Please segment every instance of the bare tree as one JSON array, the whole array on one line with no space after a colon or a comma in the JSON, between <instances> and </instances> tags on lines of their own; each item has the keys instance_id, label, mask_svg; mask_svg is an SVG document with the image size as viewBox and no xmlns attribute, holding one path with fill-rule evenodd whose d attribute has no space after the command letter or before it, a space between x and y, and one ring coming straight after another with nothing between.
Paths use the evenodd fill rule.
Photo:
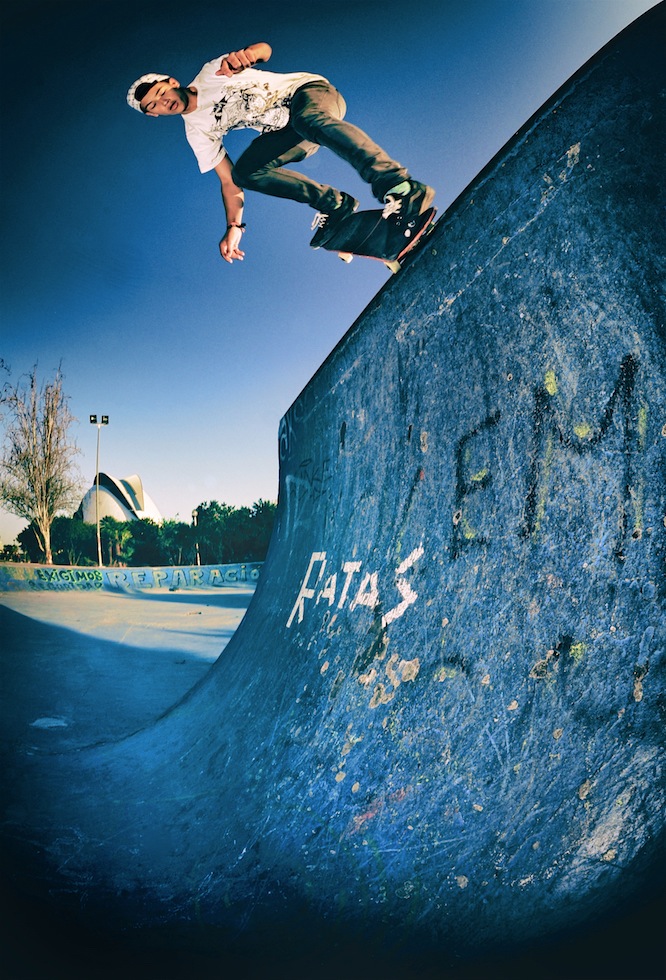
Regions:
<instances>
[{"instance_id":1,"label":"bare tree","mask_svg":"<svg viewBox=\"0 0 666 980\"><path fill-rule=\"evenodd\" d=\"M51 525L58 513L74 507L81 492L81 481L73 461L79 450L69 436L70 425L75 419L69 410L67 397L63 393L63 377L59 367L53 379L38 387L36 366L23 380L14 385L7 383L4 388L5 440L0 463L0 500L11 513L28 520L33 528L46 563L52 565Z\"/></svg>"}]
</instances>

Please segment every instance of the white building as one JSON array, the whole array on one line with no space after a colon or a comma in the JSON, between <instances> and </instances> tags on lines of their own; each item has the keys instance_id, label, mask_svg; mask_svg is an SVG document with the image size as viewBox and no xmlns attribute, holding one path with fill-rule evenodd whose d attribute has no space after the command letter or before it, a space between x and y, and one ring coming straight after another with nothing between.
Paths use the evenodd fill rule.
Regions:
<instances>
[{"instance_id":1,"label":"white building","mask_svg":"<svg viewBox=\"0 0 666 980\"><path fill-rule=\"evenodd\" d=\"M150 519L157 523L161 523L163 519L156 505L144 490L141 479L137 474L119 480L100 471L99 476L99 519L109 516L120 522L145 519ZM97 519L96 503L97 487L94 482L83 498L78 511L84 522L95 524Z\"/></svg>"}]
</instances>

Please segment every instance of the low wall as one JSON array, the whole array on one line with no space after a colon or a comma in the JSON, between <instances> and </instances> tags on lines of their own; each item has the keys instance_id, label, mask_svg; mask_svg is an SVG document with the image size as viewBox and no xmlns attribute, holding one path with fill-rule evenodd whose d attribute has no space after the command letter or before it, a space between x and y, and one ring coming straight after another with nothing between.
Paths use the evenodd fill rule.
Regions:
<instances>
[{"instance_id":1,"label":"low wall","mask_svg":"<svg viewBox=\"0 0 666 980\"><path fill-rule=\"evenodd\" d=\"M128 568L102 567L47 566L34 564L12 563L0 564L0 592L24 590L35 591L98 591L102 590L130 592L148 590L205 589L256 585L263 562L219 565L190 566L136 567Z\"/></svg>"}]
</instances>

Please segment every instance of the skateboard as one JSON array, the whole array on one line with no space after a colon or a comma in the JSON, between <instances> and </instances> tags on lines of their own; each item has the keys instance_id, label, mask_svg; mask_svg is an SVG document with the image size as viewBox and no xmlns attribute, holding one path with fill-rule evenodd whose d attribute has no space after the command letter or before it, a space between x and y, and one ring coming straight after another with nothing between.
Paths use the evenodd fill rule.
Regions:
<instances>
[{"instance_id":1,"label":"skateboard","mask_svg":"<svg viewBox=\"0 0 666 980\"><path fill-rule=\"evenodd\" d=\"M340 258L347 263L352 261L354 256L360 256L382 261L392 273L396 273L402 268L406 258L417 246L422 244L432 230L437 209L431 207L421 214L410 219L401 219L399 215L386 219L382 217L382 210L367 210L351 214L337 226L329 238L317 246L329 251L337 252Z\"/></svg>"}]
</instances>

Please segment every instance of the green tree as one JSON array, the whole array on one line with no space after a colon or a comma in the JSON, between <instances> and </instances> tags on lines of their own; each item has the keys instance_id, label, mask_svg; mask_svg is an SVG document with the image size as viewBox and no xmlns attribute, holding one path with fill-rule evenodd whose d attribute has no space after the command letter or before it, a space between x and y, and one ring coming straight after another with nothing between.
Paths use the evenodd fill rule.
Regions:
<instances>
[{"instance_id":1,"label":"green tree","mask_svg":"<svg viewBox=\"0 0 666 980\"><path fill-rule=\"evenodd\" d=\"M251 541L253 531L251 519L251 512L249 507L240 507L232 510L227 519L225 527L224 548L225 562L235 562L252 560L248 556L252 552Z\"/></svg>"},{"instance_id":2,"label":"green tree","mask_svg":"<svg viewBox=\"0 0 666 980\"><path fill-rule=\"evenodd\" d=\"M164 520L160 527L160 533L163 551L167 556L167 560L170 565L179 565L194 564L196 559L194 540L194 528L186 523L174 520Z\"/></svg>"},{"instance_id":3,"label":"green tree","mask_svg":"<svg viewBox=\"0 0 666 980\"><path fill-rule=\"evenodd\" d=\"M263 561L266 555L275 519L276 505L266 501L260 500L250 508L246 507L237 508L230 516L227 523L226 538L228 561L237 562L246 562Z\"/></svg>"},{"instance_id":4,"label":"green tree","mask_svg":"<svg viewBox=\"0 0 666 980\"><path fill-rule=\"evenodd\" d=\"M259 500L251 508L245 507L236 508L213 501L200 504L196 511L197 523L194 529L195 538L198 543L202 563L207 564L252 561L264 561L272 532L277 508L275 503Z\"/></svg>"},{"instance_id":5,"label":"green tree","mask_svg":"<svg viewBox=\"0 0 666 980\"><path fill-rule=\"evenodd\" d=\"M70 426L75 420L69 410L68 400L63 391L63 376L59 367L52 381L47 381L39 388L36 368L16 385L6 383L3 394L6 415L4 448L0 460L0 499L8 511L29 521L45 563L52 564L51 529L54 519L61 512L75 507L81 492L80 478L74 467L74 458L79 451L69 435Z\"/></svg>"},{"instance_id":6,"label":"green tree","mask_svg":"<svg viewBox=\"0 0 666 980\"><path fill-rule=\"evenodd\" d=\"M96 530L94 525L85 523L78 518L59 516L54 519L51 530L52 551L55 563L71 565L87 565L96 563Z\"/></svg>"},{"instance_id":7,"label":"green tree","mask_svg":"<svg viewBox=\"0 0 666 980\"><path fill-rule=\"evenodd\" d=\"M149 519L136 520L138 521L129 522L132 535L132 557L131 564L135 566L159 566L167 563L167 554L161 539L160 528L155 522Z\"/></svg>"},{"instance_id":8,"label":"green tree","mask_svg":"<svg viewBox=\"0 0 666 980\"><path fill-rule=\"evenodd\" d=\"M277 510L276 503L261 499L254 503L251 510L252 526L252 535L250 543L253 557L247 559L254 561L263 561L266 556L274 527Z\"/></svg>"},{"instance_id":9,"label":"green tree","mask_svg":"<svg viewBox=\"0 0 666 980\"><path fill-rule=\"evenodd\" d=\"M0 561L16 563L21 562L26 560L26 556L22 550L19 544L14 543L9 545L4 545L0 554Z\"/></svg>"},{"instance_id":10,"label":"green tree","mask_svg":"<svg viewBox=\"0 0 666 980\"><path fill-rule=\"evenodd\" d=\"M234 510L231 506L213 501L201 503L197 509L197 522L195 530L195 539L198 544L202 564L211 564L222 563L230 561L225 543L227 523Z\"/></svg>"},{"instance_id":11,"label":"green tree","mask_svg":"<svg viewBox=\"0 0 666 980\"><path fill-rule=\"evenodd\" d=\"M261 499L251 506L238 508L212 501L200 504L197 510L197 524L194 530L199 547L202 563L207 564L258 561L264 561L272 532L277 508L276 504Z\"/></svg>"},{"instance_id":12,"label":"green tree","mask_svg":"<svg viewBox=\"0 0 666 980\"><path fill-rule=\"evenodd\" d=\"M38 541L38 535L32 523L17 534L17 540L23 552L26 556L28 562L37 563L44 557Z\"/></svg>"},{"instance_id":13,"label":"green tree","mask_svg":"<svg viewBox=\"0 0 666 980\"><path fill-rule=\"evenodd\" d=\"M103 552L106 556L108 565L129 564L132 559L134 551L133 534L133 521L121 522L109 516L104 516L100 522L100 535Z\"/></svg>"}]
</instances>

